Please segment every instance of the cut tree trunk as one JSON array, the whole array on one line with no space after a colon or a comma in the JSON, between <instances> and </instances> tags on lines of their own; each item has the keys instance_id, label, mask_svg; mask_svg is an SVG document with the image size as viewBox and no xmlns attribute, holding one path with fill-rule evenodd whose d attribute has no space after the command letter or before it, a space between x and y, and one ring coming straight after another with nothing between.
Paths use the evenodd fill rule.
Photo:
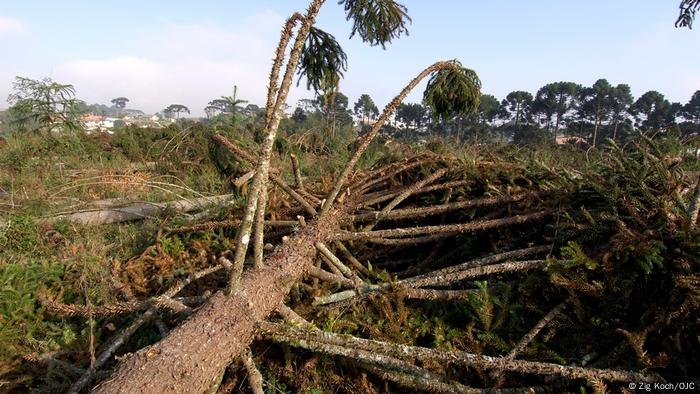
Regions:
<instances>
[{"instance_id":1,"label":"cut tree trunk","mask_svg":"<svg viewBox=\"0 0 700 394\"><path fill-rule=\"evenodd\" d=\"M265 320L270 313L282 304L292 285L301 279L311 264L316 253L315 242L328 242L328 237L336 232L345 210L338 209L303 228L266 259L263 267L247 271L242 277L239 291L228 295L223 292L217 293L188 319L161 341L125 358L111 377L96 387L93 393L202 393L215 384L221 373L232 361L243 356L254 335L256 325Z\"/></svg>"},{"instance_id":2,"label":"cut tree trunk","mask_svg":"<svg viewBox=\"0 0 700 394\"><path fill-rule=\"evenodd\" d=\"M169 209L179 212L189 212L201 209L211 205L224 204L232 199L234 195L220 195L222 196L204 197L187 200L180 200L163 203L140 203L122 207L114 207L102 209L89 210L72 213L62 214L50 217L44 220L47 223L53 223L60 220L66 220L87 225L98 225L138 220L141 220L159 215Z\"/></svg>"}]
</instances>

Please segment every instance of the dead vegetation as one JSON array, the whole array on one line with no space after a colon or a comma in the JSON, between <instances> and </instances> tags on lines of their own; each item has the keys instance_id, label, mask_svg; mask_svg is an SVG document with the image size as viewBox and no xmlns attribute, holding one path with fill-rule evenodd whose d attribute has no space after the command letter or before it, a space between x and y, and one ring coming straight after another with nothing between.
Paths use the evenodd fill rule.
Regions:
<instances>
[{"instance_id":1,"label":"dead vegetation","mask_svg":"<svg viewBox=\"0 0 700 394\"><path fill-rule=\"evenodd\" d=\"M433 154L388 163L354 173L331 215L316 219L291 197L270 206L264 241L267 246L263 266L256 268L253 256L246 263L240 291L226 295L232 252L201 243L212 233L238 226L238 220L197 224L181 229L164 229L156 245L128 262L114 265L115 301L99 305L70 305L45 299L49 311L67 316L98 317L119 326L114 338L96 348L96 360L73 386L75 392L95 381L140 325L162 326L164 338L153 345L122 358L115 373L95 390L109 393L112 381L131 391L185 391L211 384L221 390L244 390L247 370L254 393L260 391L260 372L264 388L280 384L291 390L381 391L395 387L434 392L513 391L557 391L581 386L622 388L630 381L664 381L692 375L696 367L694 332L697 327L697 237L679 192L691 186L677 164L664 160L663 145L644 138L625 150L611 146L586 162L575 159L562 163L525 160L521 152L499 151L500 159L484 158L469 163L451 156ZM151 280L188 261L192 271L167 288ZM305 180L304 192L322 199L324 180ZM161 374L179 365L183 373L171 381ZM184 243L186 252L179 256L166 246L174 242ZM207 376L194 372L192 365L206 365ZM59 355L50 362L72 365ZM380 195L394 196L368 205ZM320 203L309 203L319 213Z\"/></svg>"}]
</instances>

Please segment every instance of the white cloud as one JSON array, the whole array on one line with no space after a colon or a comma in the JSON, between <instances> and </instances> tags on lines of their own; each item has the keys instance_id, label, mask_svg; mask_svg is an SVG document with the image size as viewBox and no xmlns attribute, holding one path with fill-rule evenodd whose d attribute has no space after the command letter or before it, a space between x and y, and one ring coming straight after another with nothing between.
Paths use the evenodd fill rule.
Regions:
<instances>
[{"instance_id":1,"label":"white cloud","mask_svg":"<svg viewBox=\"0 0 700 394\"><path fill-rule=\"evenodd\" d=\"M18 20L0 16L0 39L20 35L25 32L26 29L24 25Z\"/></svg>"},{"instance_id":2,"label":"white cloud","mask_svg":"<svg viewBox=\"0 0 700 394\"><path fill-rule=\"evenodd\" d=\"M90 103L108 103L113 97L126 96L131 100L128 106L150 112L156 112L173 103L188 105L193 115L202 115L204 106L210 101L223 95L230 95L233 83L237 85L240 98L260 105L264 103L272 57L278 40L283 18L275 13L266 11L245 19L231 29L211 24L171 24L129 45L131 53L104 58L85 58L65 62L54 69L53 76L55 80L74 84L79 97ZM305 95L306 91L300 91L290 96L289 103L293 105L298 95Z\"/></svg>"}]
</instances>

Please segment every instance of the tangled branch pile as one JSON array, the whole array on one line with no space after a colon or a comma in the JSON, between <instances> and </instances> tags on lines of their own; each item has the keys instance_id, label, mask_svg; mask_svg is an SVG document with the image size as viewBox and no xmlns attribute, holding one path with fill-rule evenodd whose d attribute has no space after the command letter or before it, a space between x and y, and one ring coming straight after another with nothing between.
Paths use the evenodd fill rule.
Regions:
<instances>
[{"instance_id":1,"label":"tangled branch pile","mask_svg":"<svg viewBox=\"0 0 700 394\"><path fill-rule=\"evenodd\" d=\"M115 283L120 283L121 300L107 305L69 305L47 300L47 304L55 313L101 318L125 328L105 345L73 389L79 392L142 324L152 324L166 332L177 325L162 341L125 358L113 378L128 386L150 391L154 384L134 376L134 370L147 365L146 374L156 378L181 361L186 374L172 380L170 389L189 390L196 369L210 369L211 385L226 393L246 378L237 368L243 364L255 391L262 388L254 361L264 368L266 385L284 384L295 390L341 388L345 391L381 392L388 384L435 392L471 392L476 389L548 391L590 386L597 390L624 387L630 381L673 381L692 376L698 369L698 232L690 222L686 203L690 180L660 143L642 138L625 150L613 145L586 158L568 151L566 163L537 158L535 154L503 150L466 162L451 155L428 153L402 160L394 160L354 174L329 216L315 220L309 208L318 213L327 190L325 178L302 181L298 170L294 187L286 184L281 174L270 173L280 187L270 189L270 210L266 222L264 266L256 268L248 260L239 295L225 296L231 243L212 240L231 238L238 219L203 223L162 233L153 248L114 269ZM156 279L178 265L192 271L161 294ZM220 137L242 163L253 159L242 148ZM198 348L208 364L192 361ZM267 320L265 310L275 309L277 317ZM96 390L109 392L110 379Z\"/></svg>"}]
</instances>

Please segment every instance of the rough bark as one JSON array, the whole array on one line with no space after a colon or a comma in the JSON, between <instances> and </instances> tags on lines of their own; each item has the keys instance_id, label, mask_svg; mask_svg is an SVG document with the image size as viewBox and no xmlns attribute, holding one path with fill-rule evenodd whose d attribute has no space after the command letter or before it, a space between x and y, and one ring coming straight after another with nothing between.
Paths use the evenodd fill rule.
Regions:
<instances>
[{"instance_id":1,"label":"rough bark","mask_svg":"<svg viewBox=\"0 0 700 394\"><path fill-rule=\"evenodd\" d=\"M125 358L111 377L94 389L94 393L196 393L205 391L225 368L234 360L241 357L253 338L255 325L262 321L282 303L291 286L301 278L310 266L316 251L315 242L325 240L338 225L338 218L343 214L334 210L330 215L302 229L265 260L264 267L248 271L241 279L240 290L230 295L220 292L215 294L186 320L161 341Z\"/></svg>"},{"instance_id":2,"label":"rough bark","mask_svg":"<svg viewBox=\"0 0 700 394\"><path fill-rule=\"evenodd\" d=\"M271 114L269 122L265 126L265 139L261 148L259 161L249 194L242 221L238 233L229 290L233 291L238 289L240 284L240 278L250 238L254 216L257 210L258 223L264 218L267 195L267 189L271 158L275 139L284 108L285 103L306 37L315 21L315 18L325 0L314 0L309 7L298 32L287 63L285 73L273 107L267 109L267 113ZM259 233L256 237L256 241L262 241L263 227L261 223L256 227ZM259 247L259 253L262 254L262 247Z\"/></svg>"}]
</instances>

